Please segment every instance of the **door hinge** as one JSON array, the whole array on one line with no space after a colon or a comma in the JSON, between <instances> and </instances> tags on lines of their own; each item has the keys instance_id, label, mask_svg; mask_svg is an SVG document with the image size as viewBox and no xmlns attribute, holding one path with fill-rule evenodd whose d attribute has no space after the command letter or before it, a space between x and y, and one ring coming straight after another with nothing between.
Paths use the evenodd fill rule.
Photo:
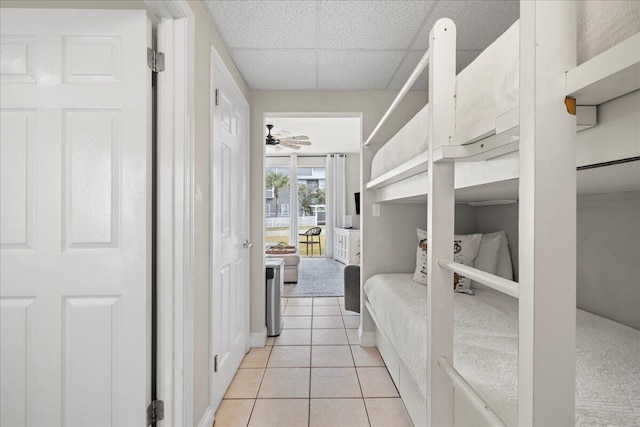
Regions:
<instances>
[{"instance_id":1,"label":"door hinge","mask_svg":"<svg viewBox=\"0 0 640 427\"><path fill-rule=\"evenodd\" d=\"M165 70L165 62L164 53L156 51L148 47L147 52L147 62L148 66L152 71L156 73L161 72Z\"/></svg>"},{"instance_id":2,"label":"door hinge","mask_svg":"<svg viewBox=\"0 0 640 427\"><path fill-rule=\"evenodd\" d=\"M218 371L218 355L215 355L214 358L214 373L217 373Z\"/></svg>"},{"instance_id":3,"label":"door hinge","mask_svg":"<svg viewBox=\"0 0 640 427\"><path fill-rule=\"evenodd\" d=\"M161 400L153 400L149 405L147 409L147 425L151 425L159 421L164 419L164 402Z\"/></svg>"},{"instance_id":4,"label":"door hinge","mask_svg":"<svg viewBox=\"0 0 640 427\"><path fill-rule=\"evenodd\" d=\"M219 89L215 89L215 105L218 106L219 104Z\"/></svg>"}]
</instances>

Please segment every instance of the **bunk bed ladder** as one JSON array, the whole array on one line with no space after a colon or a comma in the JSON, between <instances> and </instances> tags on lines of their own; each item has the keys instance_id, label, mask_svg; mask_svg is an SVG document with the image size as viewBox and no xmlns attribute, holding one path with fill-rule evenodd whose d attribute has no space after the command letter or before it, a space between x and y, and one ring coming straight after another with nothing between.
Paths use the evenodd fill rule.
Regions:
<instances>
[{"instance_id":1,"label":"bunk bed ladder","mask_svg":"<svg viewBox=\"0 0 640 427\"><path fill-rule=\"evenodd\" d=\"M452 273L457 272L517 298L519 302L518 424L522 426L574 425L575 411L576 233L576 124L575 117L568 114L564 105L565 73L576 66L576 2L537 1L521 2L520 65L520 185L519 228L520 284L451 261L451 244L454 235L455 201L454 178L455 160L435 154L451 142L455 133L455 38L455 25L451 20L441 19L434 26L429 37L429 145L427 227L428 234L427 339L428 347L427 370L427 426L453 425L453 385L478 409L480 414L492 425L505 425L453 366L453 310Z\"/></svg>"},{"instance_id":2,"label":"bunk bed ladder","mask_svg":"<svg viewBox=\"0 0 640 427\"><path fill-rule=\"evenodd\" d=\"M434 153L439 147L449 144L455 132L456 54L456 27L451 19L441 19L436 22L429 35L429 101L428 126L429 130L428 167L427 231L428 235L427 268L427 362L426 418L428 426L453 426L453 384L445 371L438 366L438 358L453 360L453 293L452 289L453 277L452 273L438 265L438 259L450 257L454 233L455 200L454 181L454 172L455 164L451 162L434 162Z\"/></svg>"}]
</instances>

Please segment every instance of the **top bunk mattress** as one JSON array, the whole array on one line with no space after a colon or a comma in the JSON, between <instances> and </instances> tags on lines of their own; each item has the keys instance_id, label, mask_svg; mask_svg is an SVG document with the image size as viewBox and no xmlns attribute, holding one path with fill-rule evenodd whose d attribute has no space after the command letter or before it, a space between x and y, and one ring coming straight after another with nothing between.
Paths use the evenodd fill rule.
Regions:
<instances>
[{"instance_id":1,"label":"top bunk mattress","mask_svg":"<svg viewBox=\"0 0 640 427\"><path fill-rule=\"evenodd\" d=\"M463 136L473 136L472 126L487 120L491 120L511 110L519 105L519 21L516 21L511 27L489 46L468 66L456 76L456 134ZM577 3L577 55L579 64L605 51L640 31L640 1L588 1ZM372 160L371 181L379 177L424 152L428 150L428 105L421 110L395 135L379 150Z\"/></svg>"},{"instance_id":2,"label":"top bunk mattress","mask_svg":"<svg viewBox=\"0 0 640 427\"><path fill-rule=\"evenodd\" d=\"M518 300L489 288L475 289L475 296L454 293L454 366L508 425L517 425L518 331ZM577 310L576 361L576 425L640 425L640 358L640 331L582 310ZM383 274L374 276L366 282L364 288L366 296L373 309L379 327L390 341L424 396L426 396L426 359L427 287L413 282L411 274ZM455 396L455 425L480 425L480 418L464 397Z\"/></svg>"}]
</instances>

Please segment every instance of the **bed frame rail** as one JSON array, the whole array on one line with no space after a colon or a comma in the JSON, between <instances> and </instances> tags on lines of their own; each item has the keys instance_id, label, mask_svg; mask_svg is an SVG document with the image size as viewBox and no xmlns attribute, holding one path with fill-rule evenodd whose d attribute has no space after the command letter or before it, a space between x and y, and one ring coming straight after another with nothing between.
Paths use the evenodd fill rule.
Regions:
<instances>
[{"instance_id":1,"label":"bed frame rail","mask_svg":"<svg viewBox=\"0 0 640 427\"><path fill-rule=\"evenodd\" d=\"M451 380L456 389L460 391L491 426L507 427L504 422L491 408L454 367L450 363L445 357L440 357L437 362Z\"/></svg>"},{"instance_id":2,"label":"bed frame rail","mask_svg":"<svg viewBox=\"0 0 640 427\"><path fill-rule=\"evenodd\" d=\"M430 53L428 49L427 51L421 59L396 97L372 132L363 144L364 147L368 147L372 140L391 114L397 107L411 88L415 82L429 64Z\"/></svg>"}]
</instances>

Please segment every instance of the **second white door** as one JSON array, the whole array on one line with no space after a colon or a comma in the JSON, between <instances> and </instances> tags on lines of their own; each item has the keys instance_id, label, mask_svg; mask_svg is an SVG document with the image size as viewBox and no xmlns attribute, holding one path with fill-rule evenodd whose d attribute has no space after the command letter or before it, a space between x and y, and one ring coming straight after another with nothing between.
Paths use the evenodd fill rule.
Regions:
<instances>
[{"instance_id":1,"label":"second white door","mask_svg":"<svg viewBox=\"0 0 640 427\"><path fill-rule=\"evenodd\" d=\"M216 409L241 362L247 350L249 297L249 244L246 240L249 235L249 201L248 134L249 106L233 79L216 53L212 51L212 99L216 100L212 109L212 143L211 147L212 181L211 209L212 219L212 250L213 254L211 277L211 358L212 374L211 399L212 409Z\"/></svg>"}]
</instances>

